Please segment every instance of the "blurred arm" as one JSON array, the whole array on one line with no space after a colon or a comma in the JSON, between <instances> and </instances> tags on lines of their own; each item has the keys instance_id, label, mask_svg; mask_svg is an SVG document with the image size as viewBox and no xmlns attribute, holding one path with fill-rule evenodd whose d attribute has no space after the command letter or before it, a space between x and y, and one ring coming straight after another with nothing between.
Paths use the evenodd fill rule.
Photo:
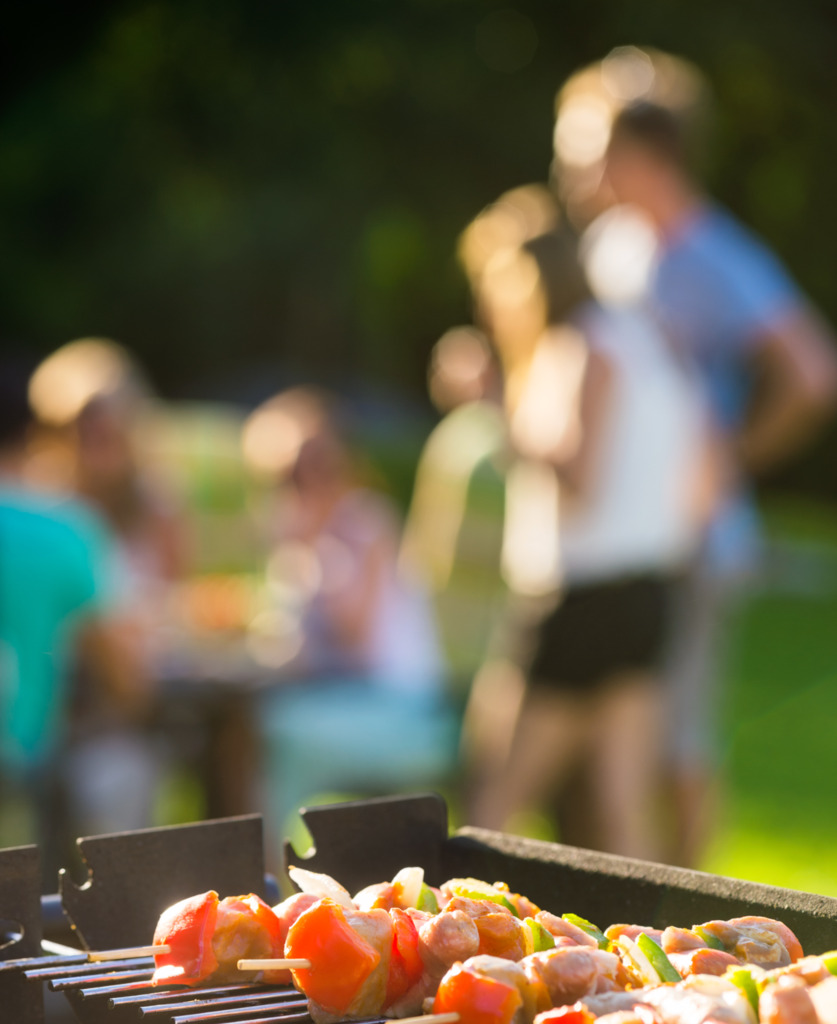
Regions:
<instances>
[{"instance_id":1,"label":"blurred arm","mask_svg":"<svg viewBox=\"0 0 837 1024\"><path fill-rule=\"evenodd\" d=\"M610 362L599 352L591 350L588 357L581 388L579 404L579 428L578 442L572 454L556 464L561 482L578 498L583 500L589 492L609 406L613 396L614 374Z\"/></svg>"},{"instance_id":2,"label":"blurred arm","mask_svg":"<svg viewBox=\"0 0 837 1024\"><path fill-rule=\"evenodd\" d=\"M444 420L430 436L417 466L413 495L403 533L399 562L409 572L420 577L435 590L443 590L450 578L454 561L457 540L464 516L467 480L445 470L444 462L445 450Z\"/></svg>"},{"instance_id":3,"label":"blurred arm","mask_svg":"<svg viewBox=\"0 0 837 1024\"><path fill-rule=\"evenodd\" d=\"M736 456L748 471L757 472L767 469L795 453L810 440L834 408L837 398L837 349L831 332L815 314L801 311L776 325L775 329L763 336L755 351L755 367L759 380L759 392L750 415L734 442Z\"/></svg>"},{"instance_id":4,"label":"blurred arm","mask_svg":"<svg viewBox=\"0 0 837 1024\"><path fill-rule=\"evenodd\" d=\"M322 561L321 603L330 620L331 627L347 649L363 649L371 637L388 575L396 564L399 529L393 512L383 500L367 495L353 508L353 514L335 528L333 535L343 553L332 562L327 555Z\"/></svg>"},{"instance_id":5,"label":"blurred arm","mask_svg":"<svg viewBox=\"0 0 837 1024\"><path fill-rule=\"evenodd\" d=\"M511 410L510 425L512 442L517 453L525 458L548 463L557 473L563 488L582 500L590 486L615 383L613 366L607 356L572 329L561 329L561 335L540 346L546 358L534 359L517 405Z\"/></svg>"},{"instance_id":6,"label":"blurred arm","mask_svg":"<svg viewBox=\"0 0 837 1024\"><path fill-rule=\"evenodd\" d=\"M343 593L336 602L335 617L339 628L346 642L351 645L362 647L369 639L377 613L386 573L396 554L390 544L384 541L377 544L366 555L357 587L351 593Z\"/></svg>"}]
</instances>

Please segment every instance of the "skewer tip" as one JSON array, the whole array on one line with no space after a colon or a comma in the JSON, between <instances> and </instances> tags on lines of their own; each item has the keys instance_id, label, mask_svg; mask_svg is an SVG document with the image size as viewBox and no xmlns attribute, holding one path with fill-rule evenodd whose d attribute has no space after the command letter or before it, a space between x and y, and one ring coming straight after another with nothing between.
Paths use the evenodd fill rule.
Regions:
<instances>
[{"instance_id":1,"label":"skewer tip","mask_svg":"<svg viewBox=\"0 0 837 1024\"><path fill-rule=\"evenodd\" d=\"M170 952L170 946L163 944L155 944L157 945L142 946L103 951L90 951L87 955L89 961L98 962L111 960L128 959L166 954Z\"/></svg>"}]
</instances>

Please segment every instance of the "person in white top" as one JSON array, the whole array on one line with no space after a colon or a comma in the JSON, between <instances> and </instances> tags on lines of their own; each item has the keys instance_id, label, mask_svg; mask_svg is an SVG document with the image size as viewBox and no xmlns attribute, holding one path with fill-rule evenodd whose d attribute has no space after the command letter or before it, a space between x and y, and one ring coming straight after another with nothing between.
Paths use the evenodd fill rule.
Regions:
<instances>
[{"instance_id":1,"label":"person in white top","mask_svg":"<svg viewBox=\"0 0 837 1024\"><path fill-rule=\"evenodd\" d=\"M612 384L589 488L590 497L564 503L560 526L561 565L565 581L582 582L681 566L695 545L694 520L687 514L688 482L696 435L702 428L702 415L693 384L667 350L666 343L649 319L633 308L605 308L592 302L574 317L593 358L598 357L608 366Z\"/></svg>"},{"instance_id":2,"label":"person in white top","mask_svg":"<svg viewBox=\"0 0 837 1024\"><path fill-rule=\"evenodd\" d=\"M506 570L519 599L513 656L526 674L526 688L506 759L499 759L474 803L473 822L492 828L509 827L515 813L550 805L581 761L587 770L597 846L616 853L652 858L662 850L655 818L662 722L660 668L669 630L669 604L673 583L693 552L705 510L696 506L694 483L706 450L705 420L694 388L657 328L639 309L600 304L588 292L573 237L562 226L498 253L480 278L478 296L505 368L510 426L519 460L509 479Z\"/></svg>"}]
</instances>

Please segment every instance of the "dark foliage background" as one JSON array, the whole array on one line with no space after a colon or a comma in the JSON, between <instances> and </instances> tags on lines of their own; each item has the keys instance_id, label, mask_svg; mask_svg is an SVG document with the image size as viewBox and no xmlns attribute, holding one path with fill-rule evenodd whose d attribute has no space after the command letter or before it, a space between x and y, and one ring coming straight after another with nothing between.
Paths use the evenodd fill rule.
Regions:
<instances>
[{"instance_id":1,"label":"dark foliage background","mask_svg":"<svg viewBox=\"0 0 837 1024\"><path fill-rule=\"evenodd\" d=\"M423 401L426 353L443 329L470 316L466 291L453 254L458 232L481 207L508 187L547 177L550 155L554 91L569 73L617 45L635 42L678 52L700 63L713 84L719 108L717 146L709 164L714 192L773 244L833 322L837 319L837 204L833 199L836 135L835 15L825 0L704 0L699 4L611 0L517 0L512 6L490 0L195 0L57 5L32 2L7 9L2 37L3 101L0 123L0 335L37 357L78 335L99 334L119 339L138 353L161 392L167 396L260 398L276 373L336 381L361 380L411 401ZM831 454L834 434L770 485L837 498Z\"/></svg>"}]
</instances>

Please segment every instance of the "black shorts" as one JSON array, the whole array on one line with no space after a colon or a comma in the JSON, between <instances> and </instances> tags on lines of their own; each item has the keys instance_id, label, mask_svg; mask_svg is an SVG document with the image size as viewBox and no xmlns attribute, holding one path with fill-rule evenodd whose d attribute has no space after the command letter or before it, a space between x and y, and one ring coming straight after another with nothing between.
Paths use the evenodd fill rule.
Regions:
<instances>
[{"instance_id":1,"label":"black shorts","mask_svg":"<svg viewBox=\"0 0 837 1024\"><path fill-rule=\"evenodd\" d=\"M659 669L666 649L671 618L671 605L674 582L670 577L644 575L569 587L556 607L535 629L532 654L527 673L531 685L556 690L586 690L618 673L639 671L652 672Z\"/></svg>"}]
</instances>

